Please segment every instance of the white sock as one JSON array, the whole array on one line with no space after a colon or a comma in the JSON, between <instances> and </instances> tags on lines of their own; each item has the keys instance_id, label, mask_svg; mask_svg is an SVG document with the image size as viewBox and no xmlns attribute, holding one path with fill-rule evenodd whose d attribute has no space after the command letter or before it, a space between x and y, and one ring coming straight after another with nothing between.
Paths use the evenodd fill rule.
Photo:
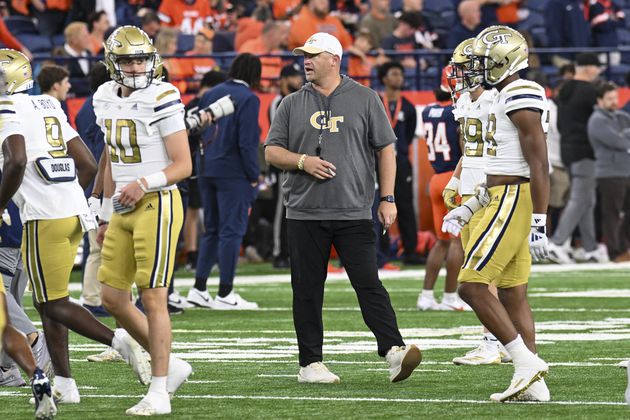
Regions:
<instances>
[{"instance_id":1,"label":"white sock","mask_svg":"<svg viewBox=\"0 0 630 420\"><path fill-rule=\"evenodd\" d=\"M151 384L150 385L149 389L149 393L163 394L167 394L167 389L166 385L167 381L167 376L152 376Z\"/></svg>"},{"instance_id":2,"label":"white sock","mask_svg":"<svg viewBox=\"0 0 630 420\"><path fill-rule=\"evenodd\" d=\"M456 292L452 293L446 293L446 291L443 295L442 300L442 302L447 303L453 303L457 301L458 296Z\"/></svg>"},{"instance_id":3,"label":"white sock","mask_svg":"<svg viewBox=\"0 0 630 420\"><path fill-rule=\"evenodd\" d=\"M505 343L505 348L512 358L515 368L517 368L521 365L530 363L537 360L537 357L527 348L522 339L520 335L517 335L516 339L506 344Z\"/></svg>"},{"instance_id":4,"label":"white sock","mask_svg":"<svg viewBox=\"0 0 630 420\"><path fill-rule=\"evenodd\" d=\"M421 295L422 297L434 300L434 292L433 290L429 290L423 289L421 293Z\"/></svg>"},{"instance_id":5,"label":"white sock","mask_svg":"<svg viewBox=\"0 0 630 420\"><path fill-rule=\"evenodd\" d=\"M75 380L72 378L63 377L58 375L56 375L54 379L54 384L56 388L63 392L64 391L69 391L77 388Z\"/></svg>"}]
</instances>

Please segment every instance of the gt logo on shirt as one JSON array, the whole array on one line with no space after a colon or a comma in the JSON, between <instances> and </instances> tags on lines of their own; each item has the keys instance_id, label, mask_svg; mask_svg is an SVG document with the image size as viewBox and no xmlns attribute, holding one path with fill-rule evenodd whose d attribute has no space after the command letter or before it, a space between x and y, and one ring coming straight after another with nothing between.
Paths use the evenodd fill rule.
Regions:
<instances>
[{"instance_id":1,"label":"gt logo on shirt","mask_svg":"<svg viewBox=\"0 0 630 420\"><path fill-rule=\"evenodd\" d=\"M339 132L338 124L344 122L344 116L336 116L334 117L330 116L330 111L325 112L323 111L316 111L310 118L310 124L315 128L319 130L328 130L333 133ZM328 113L328 116L325 114Z\"/></svg>"}]
</instances>

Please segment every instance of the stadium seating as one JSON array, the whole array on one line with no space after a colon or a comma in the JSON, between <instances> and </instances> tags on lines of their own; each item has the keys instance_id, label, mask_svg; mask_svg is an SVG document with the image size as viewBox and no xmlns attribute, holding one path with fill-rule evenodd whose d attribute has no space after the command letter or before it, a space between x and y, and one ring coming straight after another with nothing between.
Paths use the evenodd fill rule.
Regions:
<instances>
[{"instance_id":1,"label":"stadium seating","mask_svg":"<svg viewBox=\"0 0 630 420\"><path fill-rule=\"evenodd\" d=\"M3 19L9 31L14 35L27 34L38 34L38 31L32 19L22 16L9 16Z\"/></svg>"},{"instance_id":2,"label":"stadium seating","mask_svg":"<svg viewBox=\"0 0 630 420\"><path fill-rule=\"evenodd\" d=\"M53 46L49 37L37 34L27 33L23 33L21 34L17 34L15 37L33 53L46 53L50 54Z\"/></svg>"},{"instance_id":3,"label":"stadium seating","mask_svg":"<svg viewBox=\"0 0 630 420\"><path fill-rule=\"evenodd\" d=\"M194 46L194 40L195 36L194 35L184 34L179 34L178 38L177 53L183 53L192 50Z\"/></svg>"}]
</instances>

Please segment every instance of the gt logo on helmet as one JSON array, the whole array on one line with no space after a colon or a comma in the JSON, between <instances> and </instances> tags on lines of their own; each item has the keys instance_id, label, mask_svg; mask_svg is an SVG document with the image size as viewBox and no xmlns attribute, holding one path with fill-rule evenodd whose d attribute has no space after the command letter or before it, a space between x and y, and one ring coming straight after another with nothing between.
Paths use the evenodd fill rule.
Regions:
<instances>
[{"instance_id":1,"label":"gt logo on helmet","mask_svg":"<svg viewBox=\"0 0 630 420\"><path fill-rule=\"evenodd\" d=\"M509 33L498 33L496 32L489 32L485 34L482 38L482 42L489 48L496 44L506 44L509 42L507 38L513 35Z\"/></svg>"}]
</instances>

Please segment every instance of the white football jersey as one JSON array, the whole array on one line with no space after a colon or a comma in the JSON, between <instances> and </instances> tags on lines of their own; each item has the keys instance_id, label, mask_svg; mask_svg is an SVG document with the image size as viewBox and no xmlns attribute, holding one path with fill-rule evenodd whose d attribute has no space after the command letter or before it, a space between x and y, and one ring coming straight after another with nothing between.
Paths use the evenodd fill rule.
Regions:
<instances>
[{"instance_id":1,"label":"white football jersey","mask_svg":"<svg viewBox=\"0 0 630 420\"><path fill-rule=\"evenodd\" d=\"M12 199L19 208L22 221L59 219L79 215L90 214L82 187L76 177L73 181L51 183L45 180L37 169L36 160L43 158L54 158L67 157L67 149L66 142L78 136L77 132L71 127L59 101L48 95L30 96L26 94L14 94L2 100L2 116L11 116L0 124L0 138L4 141L9 135L20 134L24 136L27 161L24 177L20 187ZM4 157L0 150L0 168L4 163ZM10 117L17 116L17 120Z\"/></svg>"},{"instance_id":2,"label":"white football jersey","mask_svg":"<svg viewBox=\"0 0 630 420\"><path fill-rule=\"evenodd\" d=\"M485 182L486 178L485 174L486 162L485 155L489 144L486 143L485 138L487 130L487 125L490 106L498 93L495 89L485 90L474 102L469 92L465 92L458 98L454 112L454 116L460 125L460 130L464 144L462 159L462 172L460 176L459 195L470 195L474 194L474 189L476 185Z\"/></svg>"},{"instance_id":3,"label":"white football jersey","mask_svg":"<svg viewBox=\"0 0 630 420\"><path fill-rule=\"evenodd\" d=\"M118 96L121 88L114 80L100 86L92 99L97 122L104 134L106 146L109 150L113 179L118 190L130 182L165 169L171 162L164 143L163 138L177 131L185 130L184 109L178 89L168 82L153 81L147 88L136 90L127 97ZM177 188L173 185L164 188L169 189Z\"/></svg>"},{"instance_id":4,"label":"white football jersey","mask_svg":"<svg viewBox=\"0 0 630 420\"><path fill-rule=\"evenodd\" d=\"M492 104L488 121L488 131L486 141L495 146L487 149L487 160L486 175L505 175L530 177L530 169L522 153L517 129L508 116L510 112L522 109L533 109L541 111L541 122L543 130L547 134L549 123L549 108L544 88L533 81L518 79L505 86L496 97Z\"/></svg>"}]
</instances>

